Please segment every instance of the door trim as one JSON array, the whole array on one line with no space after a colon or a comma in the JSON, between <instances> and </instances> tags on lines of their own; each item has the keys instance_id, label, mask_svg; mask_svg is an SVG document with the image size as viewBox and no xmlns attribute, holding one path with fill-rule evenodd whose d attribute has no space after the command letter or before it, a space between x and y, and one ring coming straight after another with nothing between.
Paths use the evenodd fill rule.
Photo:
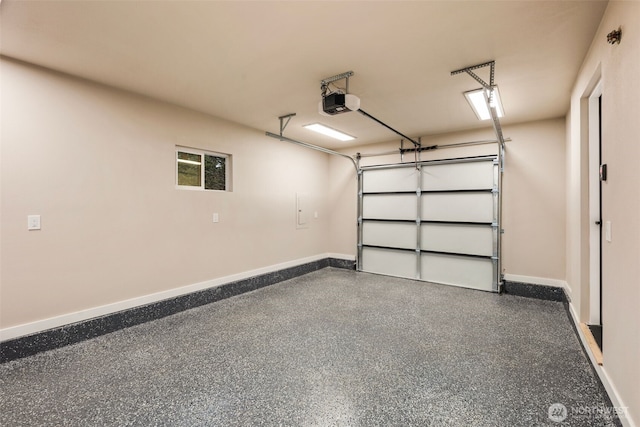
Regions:
<instances>
[{"instance_id":1,"label":"door trim","mask_svg":"<svg viewBox=\"0 0 640 427\"><path fill-rule=\"evenodd\" d=\"M588 101L589 156L588 178L589 182L589 218L590 222L589 259L589 325L602 325L601 304L601 269L602 220L601 213L601 183L599 177L599 170L601 162L601 130L600 101L602 94L602 81L599 81L589 96Z\"/></svg>"}]
</instances>

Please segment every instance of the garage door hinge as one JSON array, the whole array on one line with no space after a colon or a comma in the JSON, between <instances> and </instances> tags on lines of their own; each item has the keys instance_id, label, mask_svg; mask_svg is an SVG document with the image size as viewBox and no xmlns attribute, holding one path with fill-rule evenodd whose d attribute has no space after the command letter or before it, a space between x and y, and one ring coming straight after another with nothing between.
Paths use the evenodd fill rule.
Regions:
<instances>
[{"instance_id":1,"label":"garage door hinge","mask_svg":"<svg viewBox=\"0 0 640 427\"><path fill-rule=\"evenodd\" d=\"M497 187L493 187L492 189L492 193L495 193L493 194L499 193L499 191Z\"/></svg>"}]
</instances>

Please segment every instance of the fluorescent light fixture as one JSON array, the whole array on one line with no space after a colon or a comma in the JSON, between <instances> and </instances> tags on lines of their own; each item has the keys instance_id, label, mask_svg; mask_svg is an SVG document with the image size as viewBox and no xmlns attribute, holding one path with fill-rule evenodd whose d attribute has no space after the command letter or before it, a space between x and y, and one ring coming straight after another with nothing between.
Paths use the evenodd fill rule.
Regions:
<instances>
[{"instance_id":1,"label":"fluorescent light fixture","mask_svg":"<svg viewBox=\"0 0 640 427\"><path fill-rule=\"evenodd\" d=\"M470 91L464 93L465 97L469 103L479 120L487 120L491 118L491 116L485 97L485 93L490 97L489 90L482 88ZM504 112L501 101L499 92L497 86L493 90L494 94L493 99L493 104L495 105L498 117L504 117Z\"/></svg>"},{"instance_id":2,"label":"fluorescent light fixture","mask_svg":"<svg viewBox=\"0 0 640 427\"><path fill-rule=\"evenodd\" d=\"M341 141L349 141L355 139L355 137L346 134L342 132L321 124L319 123L312 123L314 124L304 125L303 127L311 130L325 135Z\"/></svg>"}]
</instances>

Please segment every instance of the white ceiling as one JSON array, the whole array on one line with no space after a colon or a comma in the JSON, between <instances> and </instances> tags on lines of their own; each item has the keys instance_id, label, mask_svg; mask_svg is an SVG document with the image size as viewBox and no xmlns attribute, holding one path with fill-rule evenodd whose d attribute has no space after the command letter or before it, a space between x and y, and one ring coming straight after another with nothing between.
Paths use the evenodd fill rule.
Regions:
<instances>
[{"instance_id":1,"label":"white ceiling","mask_svg":"<svg viewBox=\"0 0 640 427\"><path fill-rule=\"evenodd\" d=\"M489 125L478 121L461 93L480 86L466 74L450 76L452 70L492 60L496 61L495 81L499 86L506 114L502 125L561 116L568 110L571 87L606 7L607 1L325 1L19 1L5 0L0 3L1 54L201 111L264 131L279 132L278 116L297 112L284 133L289 137L332 148L348 146L302 128L305 123L321 122L356 136L355 145L400 139L395 134L356 112L330 117L319 116L320 80L353 69L349 92L360 97L362 109L412 138ZM488 81L488 67L477 72Z\"/></svg>"}]
</instances>

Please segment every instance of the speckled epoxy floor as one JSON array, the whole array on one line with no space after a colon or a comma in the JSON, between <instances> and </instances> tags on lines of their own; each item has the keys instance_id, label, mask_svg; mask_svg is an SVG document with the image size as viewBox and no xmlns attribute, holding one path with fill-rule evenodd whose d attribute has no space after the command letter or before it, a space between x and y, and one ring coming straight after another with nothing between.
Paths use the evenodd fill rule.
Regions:
<instances>
[{"instance_id":1,"label":"speckled epoxy floor","mask_svg":"<svg viewBox=\"0 0 640 427\"><path fill-rule=\"evenodd\" d=\"M607 414L605 398L560 303L489 293L327 268L298 278L84 342L0 365L0 426L450 426L615 426ZM566 406L568 415L563 424L550 420L547 409L556 402Z\"/></svg>"}]
</instances>

